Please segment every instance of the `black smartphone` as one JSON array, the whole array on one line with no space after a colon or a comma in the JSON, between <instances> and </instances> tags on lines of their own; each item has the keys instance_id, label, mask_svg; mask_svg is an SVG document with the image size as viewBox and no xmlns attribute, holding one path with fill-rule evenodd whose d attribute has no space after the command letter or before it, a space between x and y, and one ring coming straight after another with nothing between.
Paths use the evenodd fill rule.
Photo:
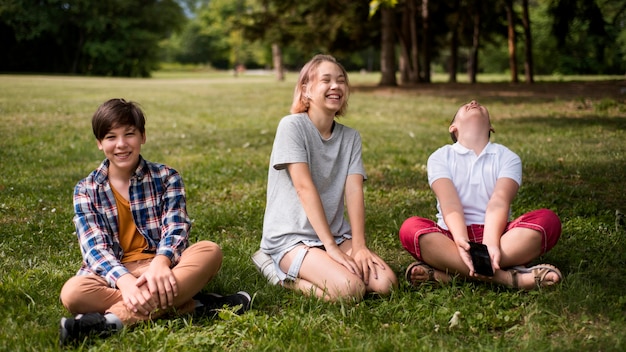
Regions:
<instances>
[{"instance_id":1,"label":"black smartphone","mask_svg":"<svg viewBox=\"0 0 626 352\"><path fill-rule=\"evenodd\" d=\"M486 276L490 277L495 275L494 274L488 250L486 245L479 243L469 242L470 246L470 253L475 272L480 275Z\"/></svg>"}]
</instances>

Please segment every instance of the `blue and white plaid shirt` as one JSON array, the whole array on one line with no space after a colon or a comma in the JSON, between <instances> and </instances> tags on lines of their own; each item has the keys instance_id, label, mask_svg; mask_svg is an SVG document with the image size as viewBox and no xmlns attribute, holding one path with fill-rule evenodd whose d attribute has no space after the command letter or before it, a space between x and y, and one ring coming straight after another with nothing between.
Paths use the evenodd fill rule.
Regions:
<instances>
[{"instance_id":1,"label":"blue and white plaid shirt","mask_svg":"<svg viewBox=\"0 0 626 352\"><path fill-rule=\"evenodd\" d=\"M165 165L149 162L140 157L139 165L131 178L129 191L131 212L138 231L144 236L148 244L146 251L167 256L174 266L188 245L188 237L191 226L191 222L187 213L185 193L182 177L177 171ZM104 160L100 166L75 186L73 198L75 215L73 219L83 258L83 263L77 275L95 274L105 278L111 286L115 287L117 279L128 272L121 262L123 251L119 243L118 216L116 203L108 178L109 160Z\"/></svg>"}]
</instances>

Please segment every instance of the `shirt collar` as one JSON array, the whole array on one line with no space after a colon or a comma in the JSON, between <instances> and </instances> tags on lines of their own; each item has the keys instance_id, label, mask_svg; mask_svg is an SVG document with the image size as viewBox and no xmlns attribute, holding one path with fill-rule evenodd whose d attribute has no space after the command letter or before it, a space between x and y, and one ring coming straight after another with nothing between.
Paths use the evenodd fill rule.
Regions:
<instances>
[{"instance_id":1,"label":"shirt collar","mask_svg":"<svg viewBox=\"0 0 626 352\"><path fill-rule=\"evenodd\" d=\"M108 176L110 161L106 158L101 164L96 171L95 177L94 178L96 183L103 184L107 180ZM133 178L142 179L147 172L148 174L148 167L147 163L140 154L139 159L139 163L132 177Z\"/></svg>"},{"instance_id":2,"label":"shirt collar","mask_svg":"<svg viewBox=\"0 0 626 352\"><path fill-rule=\"evenodd\" d=\"M452 146L452 148L456 153L461 154L467 154L471 152L473 153L473 151L472 150L465 147L458 142L455 142ZM481 154L495 154L496 150L491 142L488 142Z\"/></svg>"}]
</instances>

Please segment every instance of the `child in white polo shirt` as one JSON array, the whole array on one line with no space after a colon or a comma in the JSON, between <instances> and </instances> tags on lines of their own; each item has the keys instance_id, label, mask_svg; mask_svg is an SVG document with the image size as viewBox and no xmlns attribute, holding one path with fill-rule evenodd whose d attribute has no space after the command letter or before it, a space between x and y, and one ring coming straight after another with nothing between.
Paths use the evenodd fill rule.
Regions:
<instances>
[{"instance_id":1,"label":"child in white polo shirt","mask_svg":"<svg viewBox=\"0 0 626 352\"><path fill-rule=\"evenodd\" d=\"M521 184L522 166L519 156L504 146L490 142L490 135L493 131L488 110L474 100L459 108L448 129L454 143L440 148L429 157L427 165L428 181L437 199L437 221L415 216L406 220L401 227L399 237L403 246L417 261L407 267L406 278L413 285L430 280L448 282L452 275L492 282L510 287L527 290L554 285L562 279L560 271L552 265L544 264L527 267L530 262L549 251L557 242L561 233L561 222L555 213L547 209L533 210L510 222L511 204ZM478 274L470 252L471 242L486 245L485 264L492 269L492 273Z\"/></svg>"}]
</instances>

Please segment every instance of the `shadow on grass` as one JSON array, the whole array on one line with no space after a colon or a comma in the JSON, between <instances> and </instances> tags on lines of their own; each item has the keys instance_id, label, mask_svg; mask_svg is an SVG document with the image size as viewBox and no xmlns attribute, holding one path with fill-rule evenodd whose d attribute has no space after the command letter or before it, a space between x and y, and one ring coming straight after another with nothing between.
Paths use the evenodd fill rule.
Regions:
<instances>
[{"instance_id":1,"label":"shadow on grass","mask_svg":"<svg viewBox=\"0 0 626 352\"><path fill-rule=\"evenodd\" d=\"M354 92L367 92L382 95L398 92L420 95L431 95L442 97L463 98L472 97L486 101L515 102L541 102L565 99L590 98L595 99L609 98L621 100L626 99L626 80L608 80L604 81L579 81L557 82L537 82L533 84L516 84L508 82L498 82L473 84L463 83L437 83L410 85L395 87L363 86L352 87Z\"/></svg>"},{"instance_id":2,"label":"shadow on grass","mask_svg":"<svg viewBox=\"0 0 626 352\"><path fill-rule=\"evenodd\" d=\"M519 125L529 125L546 126L554 143L571 143L572 151L560 159L546 151L548 156L535 158L524 166L525 181L515 202L529 208L535 204L555 210L561 218L563 225L563 233L558 245L546 256L548 260L561 268L565 277L563 288L563 305L569 312L594 313L621 319L626 308L626 301L623 297L623 279L626 275L626 229L622 226L616 226L616 210L624 211L626 204L623 197L626 172L626 147L623 142L619 142L620 133L626 129L626 119L590 116L570 118L537 117L514 119L511 123ZM575 138L569 138L571 130L590 132L574 133ZM520 213L531 209L522 209L514 207Z\"/></svg>"}]
</instances>

